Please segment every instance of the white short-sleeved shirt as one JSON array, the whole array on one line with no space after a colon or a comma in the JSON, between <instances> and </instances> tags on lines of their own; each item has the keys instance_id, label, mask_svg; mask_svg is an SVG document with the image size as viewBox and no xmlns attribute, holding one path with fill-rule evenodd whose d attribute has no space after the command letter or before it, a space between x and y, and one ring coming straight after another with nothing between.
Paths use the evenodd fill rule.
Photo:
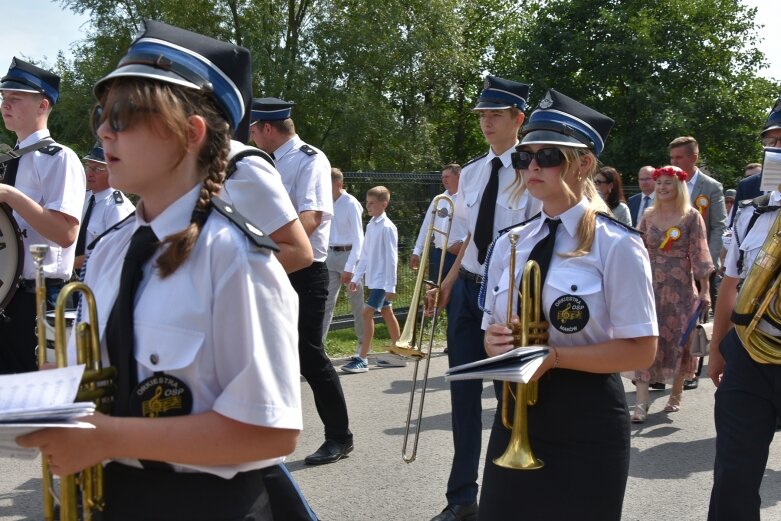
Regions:
<instances>
[{"instance_id":1,"label":"white short-sleeved shirt","mask_svg":"<svg viewBox=\"0 0 781 521\"><path fill-rule=\"evenodd\" d=\"M343 270L349 273L354 272L360 253L363 244L364 236L362 221L363 207L357 199L343 189L340 195L333 203L333 209L334 213L330 229L329 248L336 246L352 246Z\"/></svg>"},{"instance_id":2,"label":"white short-sleeved shirt","mask_svg":"<svg viewBox=\"0 0 781 521\"><path fill-rule=\"evenodd\" d=\"M35 202L48 210L54 210L73 217L77 220L81 219L86 183L85 173L80 158L69 148L59 144L54 144L39 150L25 154L20 158L15 187ZM65 280L71 278L75 256L75 241L71 246L64 248L45 238L24 220L16 211L12 213L23 234L24 264L23 279L35 279L35 266L28 247L33 244L46 244L50 247L42 264L45 277ZM19 148L24 148L50 136L48 129L42 129L32 134L18 144Z\"/></svg>"},{"instance_id":3,"label":"white short-sleeved shirt","mask_svg":"<svg viewBox=\"0 0 781 521\"><path fill-rule=\"evenodd\" d=\"M302 429L297 329L298 299L280 263L269 251L254 246L235 225L213 209L188 259L170 276L162 280L153 265L160 251L145 265L143 278L137 293L134 318L135 348L139 382L160 371L184 381L193 393L192 414L213 411L237 421L253 425L287 429ZM93 250L87 265L85 281L95 294L104 361L108 359L105 337L106 324L118 292L122 262L134 232L143 222L142 200L136 216L102 238ZM164 238L188 226L200 189L198 185L174 203L150 223L157 237ZM227 479L239 472L261 468L278 463L282 458L223 466L172 465L179 472L198 471L211 473ZM126 464L138 466L137 460L121 460ZM74 353L72 338L69 352Z\"/></svg>"},{"instance_id":4,"label":"white short-sleeved shirt","mask_svg":"<svg viewBox=\"0 0 781 521\"><path fill-rule=\"evenodd\" d=\"M584 198L580 203L563 213L557 232L554 252L543 289L542 300L544 314L549 324L549 344L553 346L569 346L590 344L617 339L658 335L658 330L649 257L640 235L607 218L598 217L591 251L586 256L564 257L557 254L575 251L578 240L577 232L580 221L589 203ZM509 233L515 233L520 236L516 246L515 302L513 306L517 315L517 291L524 265L535 244L548 235L544 212L540 217L510 231L495 241L487 267L485 313L483 319L483 329L492 323L507 323L507 299L509 284Z\"/></svg>"},{"instance_id":5,"label":"white short-sleeved shirt","mask_svg":"<svg viewBox=\"0 0 781 521\"><path fill-rule=\"evenodd\" d=\"M499 231L529 219L540 211L541 203L525 190L518 199L512 195L515 190L511 187L516 178L516 172L511 163L511 156L517 144L498 156L491 150L485 155L463 166L459 184L459 195L456 208L456 215L465 220L468 231L474 239L474 234L482 196L489 179L491 171L491 163L494 157L500 157L503 165L499 172L499 188L494 219L493 237L496 237ZM461 266L470 272L480 275L484 269L478 260L478 249L472 239L464 253Z\"/></svg>"},{"instance_id":6,"label":"white short-sleeved shirt","mask_svg":"<svg viewBox=\"0 0 781 521\"><path fill-rule=\"evenodd\" d=\"M759 216L750 230L746 232L749 223L754 212L754 206L750 205L739 209L733 228L733 233L724 263L725 267L725 274L730 277L744 279L763 245L769 231L778 214L778 210L764 213ZM770 195L768 206L781 206L781 193L774 191ZM737 265L741 250L743 252L742 271L738 270Z\"/></svg>"},{"instance_id":7,"label":"white short-sleeved shirt","mask_svg":"<svg viewBox=\"0 0 781 521\"><path fill-rule=\"evenodd\" d=\"M371 219L367 225L364 241L359 261L353 274L352 282L358 284L365 275L365 286L370 289L381 289L391 293L395 293L397 278L398 233L396 227L384 213Z\"/></svg>"},{"instance_id":8,"label":"white short-sleeved shirt","mask_svg":"<svg viewBox=\"0 0 781 521\"><path fill-rule=\"evenodd\" d=\"M331 221L333 214L333 203L331 185L331 165L324 153L301 140L297 134L273 152L278 170L281 174L282 182L298 214L305 211L322 211L321 225L309 236L315 262L324 262L327 256L327 252Z\"/></svg>"},{"instance_id":9,"label":"white short-sleeved shirt","mask_svg":"<svg viewBox=\"0 0 781 521\"><path fill-rule=\"evenodd\" d=\"M299 217L283 185L279 172L260 156L247 156L238 162L236 171L226 182L219 196L223 200L234 205L239 212L249 221L268 235ZM231 140L231 154L234 155L246 149L251 148L239 142Z\"/></svg>"},{"instance_id":10,"label":"white short-sleeved shirt","mask_svg":"<svg viewBox=\"0 0 781 521\"><path fill-rule=\"evenodd\" d=\"M455 208L459 197L459 193L453 194L446 190L441 194L449 197L453 203L453 219L450 225L450 232L448 238L448 247L465 240L467 233L467 224L464 212L455 212ZM433 199L427 210L416 241L413 251L413 255L421 255L424 245L425 237L428 233L428 229L433 218L435 228L442 230L448 229L447 228L449 218L446 216L440 217L438 212L436 217L433 216ZM436 248L444 249L444 235L440 233L433 233L433 241ZM446 201L440 200L437 210L445 209L450 211L450 208Z\"/></svg>"},{"instance_id":11,"label":"white short-sleeved shirt","mask_svg":"<svg viewBox=\"0 0 781 521\"><path fill-rule=\"evenodd\" d=\"M133 203L121 192L110 187L95 194L95 202L87 227L85 245L91 244L97 237L132 213L135 209ZM85 197L81 223L84 223L84 216L88 208L89 200L93 193L89 190Z\"/></svg>"}]
</instances>

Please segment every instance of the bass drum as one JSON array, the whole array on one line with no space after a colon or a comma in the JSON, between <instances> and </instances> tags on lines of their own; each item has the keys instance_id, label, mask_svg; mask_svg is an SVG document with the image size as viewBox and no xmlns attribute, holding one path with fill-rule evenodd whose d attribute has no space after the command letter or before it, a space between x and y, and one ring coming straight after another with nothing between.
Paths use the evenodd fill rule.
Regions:
<instances>
[{"instance_id":1,"label":"bass drum","mask_svg":"<svg viewBox=\"0 0 781 521\"><path fill-rule=\"evenodd\" d=\"M20 285L24 259L23 246L21 232L13 216L10 207L4 204L0 204L0 316L4 311Z\"/></svg>"}]
</instances>

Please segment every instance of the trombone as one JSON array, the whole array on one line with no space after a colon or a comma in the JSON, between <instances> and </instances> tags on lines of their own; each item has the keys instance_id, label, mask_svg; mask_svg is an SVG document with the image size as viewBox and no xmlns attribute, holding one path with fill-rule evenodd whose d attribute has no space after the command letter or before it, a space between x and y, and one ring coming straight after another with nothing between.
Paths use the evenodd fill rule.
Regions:
<instances>
[{"instance_id":1,"label":"trombone","mask_svg":"<svg viewBox=\"0 0 781 521\"><path fill-rule=\"evenodd\" d=\"M421 428L423 411L435 331L439 315L437 311L445 261L445 252L448 242L453 219L454 209L453 200L442 193L434 198L431 205L432 218L429 224L420 261L420 266L409 308L409 313L399 340L390 348L390 352L406 357L413 357L415 360L410 397L407 414L402 449L402 458L407 463L415 462ZM440 260L437 278L435 282L424 280L425 268L428 264L431 245L435 234L441 235L445 246ZM424 357L426 361L423 371L419 404L413 446L410 453L407 448L410 436L413 409L418 381L419 363ZM430 321L428 343L423 342L424 324L426 319L424 283L436 289L434 293L434 313ZM442 228L436 227L436 217L447 218L446 226ZM440 207L440 202L445 202L444 206ZM427 352L423 349L427 343ZM422 297L424 305L420 306Z\"/></svg>"},{"instance_id":2,"label":"trombone","mask_svg":"<svg viewBox=\"0 0 781 521\"><path fill-rule=\"evenodd\" d=\"M89 316L89 323L80 323L74 328L77 363L87 365L75 401L95 401L97 410L108 413L113 402L114 387L112 381L116 376L116 369L112 367L102 368L98 327L97 308L94 295L88 286L80 282L72 282L63 287L59 294L55 307L55 353L57 367L67 366L67 348L65 312L68 298L73 292L80 292ZM55 517L55 503L59 503L59 521L91 521L96 513L102 511L104 506L103 491L103 469L101 463L73 475L60 477L59 496L54 490L53 477L45 458L42 462L43 486L43 508L45 521L53 521ZM43 366L46 361L45 317L46 313L46 291L43 261L49 247L41 244L29 246L36 269L36 297L39 367ZM79 488L81 492L81 507L79 510L77 495Z\"/></svg>"},{"instance_id":3,"label":"trombone","mask_svg":"<svg viewBox=\"0 0 781 521\"><path fill-rule=\"evenodd\" d=\"M517 347L544 344L548 341L548 324L543 319L541 297L541 272L538 262L529 259L524 267L520 288L521 298L521 305L519 310L520 324L511 322L514 298L516 253L515 249L519 236L511 232L508 236L511 246L509 265L509 284L507 308L508 325L513 331L513 345ZM502 421L505 427L512 430L510 441L503 455L493 460L496 465L506 468L520 470L532 470L544 467L543 460L536 458L531 449L528 431L528 417L527 408L536 404L538 397L538 383L534 381L527 384L517 382L514 395L515 399L514 413L511 421L509 415L511 388L509 382L504 382L502 394Z\"/></svg>"}]
</instances>

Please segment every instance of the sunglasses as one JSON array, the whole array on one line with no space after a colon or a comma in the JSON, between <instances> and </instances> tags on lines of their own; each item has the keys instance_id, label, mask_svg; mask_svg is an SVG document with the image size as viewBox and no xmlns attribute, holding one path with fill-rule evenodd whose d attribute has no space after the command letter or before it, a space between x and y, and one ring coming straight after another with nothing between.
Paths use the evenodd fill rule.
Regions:
<instances>
[{"instance_id":1,"label":"sunglasses","mask_svg":"<svg viewBox=\"0 0 781 521\"><path fill-rule=\"evenodd\" d=\"M597 179L594 179L594 184L598 186L610 184L610 181Z\"/></svg>"},{"instance_id":2,"label":"sunglasses","mask_svg":"<svg viewBox=\"0 0 781 521\"><path fill-rule=\"evenodd\" d=\"M546 168L559 166L564 161L564 154L556 147L539 149L537 152L521 151L514 152L511 156L513 167L517 169L528 169L533 159L536 160L537 164L540 168Z\"/></svg>"},{"instance_id":3,"label":"sunglasses","mask_svg":"<svg viewBox=\"0 0 781 521\"><path fill-rule=\"evenodd\" d=\"M93 135L98 136L98 129L103 123L107 121L112 131L119 132L129 129L137 117L142 113L157 112L148 108L140 107L136 107L134 103L117 100L111 106L111 110L106 110L101 104L97 104L93 107L91 118Z\"/></svg>"}]
</instances>

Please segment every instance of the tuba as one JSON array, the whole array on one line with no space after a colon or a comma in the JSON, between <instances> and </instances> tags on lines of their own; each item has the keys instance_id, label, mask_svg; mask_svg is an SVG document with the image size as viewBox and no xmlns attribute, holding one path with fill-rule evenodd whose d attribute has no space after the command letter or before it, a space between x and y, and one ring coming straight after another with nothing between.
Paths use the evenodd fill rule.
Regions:
<instances>
[{"instance_id":1,"label":"tuba","mask_svg":"<svg viewBox=\"0 0 781 521\"><path fill-rule=\"evenodd\" d=\"M112 381L116 375L116 369L112 367L102 368L98 329L97 308L94 295L86 285L80 282L72 282L63 287L59 294L55 308L55 350L57 367L67 366L67 346L65 312L68 297L75 292L80 292L89 317L89 323L80 323L74 328L77 363L86 365L76 401L94 401L101 412L109 412L113 401L114 389ZM60 477L59 494L54 490L54 480L46 460L42 462L44 520L49 521L55 520L55 504L59 505L59 521L90 521L96 513L103 510L103 469L101 463L86 469L75 475ZM48 250L48 245L30 245L30 251L36 266L36 296L39 367L46 362L45 318L46 308L46 290L42 262ZM81 507L79 508L77 495L81 493Z\"/></svg>"},{"instance_id":2,"label":"tuba","mask_svg":"<svg viewBox=\"0 0 781 521\"><path fill-rule=\"evenodd\" d=\"M736 331L744 347L755 362L763 364L781 364L781 339L756 328L760 321L765 318L774 323L781 323L781 303L778 298L781 285L781 211L779 211L765 241L741 287L732 316Z\"/></svg>"},{"instance_id":3,"label":"tuba","mask_svg":"<svg viewBox=\"0 0 781 521\"><path fill-rule=\"evenodd\" d=\"M429 224L420 261L420 265L405 326L398 341L389 350L393 353L407 357L413 357L415 362L402 448L402 459L409 464L415 461L420 433L432 350L439 314L436 310L438 305L445 260L444 250L440 260L437 280L433 282L424 280L424 275L430 254L431 243L435 234L441 235L446 246L448 242L454 213L454 204L448 196L443 194L434 198L432 202L432 219ZM424 325L426 318L425 305L420 307L421 299L425 300L423 284L436 288L434 299L434 313L430 321L428 342L424 342ZM423 374L413 447L410 452L407 448L410 437L411 424L418 379L419 365L422 358L426 359ZM446 227L442 229L435 227L435 217L448 218ZM439 201L443 201L447 204L439 209ZM427 351L422 350L427 344Z\"/></svg>"},{"instance_id":4,"label":"tuba","mask_svg":"<svg viewBox=\"0 0 781 521\"><path fill-rule=\"evenodd\" d=\"M545 344L548 339L548 324L543 319L541 297L542 284L539 264L533 260L528 260L523 270L520 291L522 301L519 311L520 323L512 323L513 302L514 298L516 253L515 249L519 235L511 233L507 236L511 245L509 265L509 281L507 311L508 327L513 330L513 343L515 347ZM515 384L515 405L512 420L510 418L510 398L512 394L510 382L504 382L502 394L502 421L505 427L511 430L510 441L504 453L499 457L493 460L496 465L506 468L520 470L530 470L539 469L544 466L544 462L536 458L531 449L528 431L528 419L527 408L536 404L538 397L538 382Z\"/></svg>"}]
</instances>

